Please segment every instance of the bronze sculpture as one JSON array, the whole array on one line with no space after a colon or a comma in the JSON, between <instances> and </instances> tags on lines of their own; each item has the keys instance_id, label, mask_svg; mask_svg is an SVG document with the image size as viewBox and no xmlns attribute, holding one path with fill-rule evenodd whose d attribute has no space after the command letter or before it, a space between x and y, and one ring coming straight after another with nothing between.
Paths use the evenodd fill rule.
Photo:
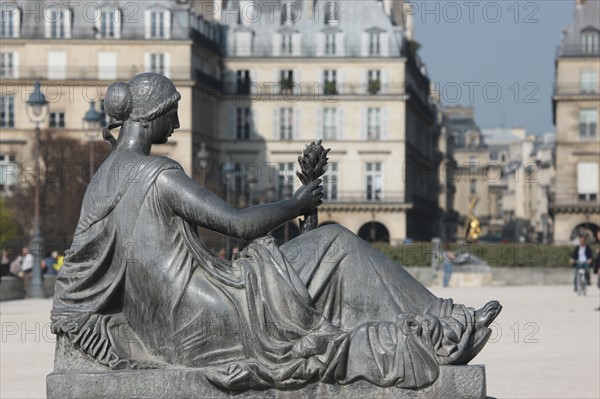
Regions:
<instances>
[{"instance_id":1,"label":"bronze sculpture","mask_svg":"<svg viewBox=\"0 0 600 399\"><path fill-rule=\"evenodd\" d=\"M488 327L502 308L495 300L477 311L434 296L408 273L353 233L338 225L304 229L304 234L279 247L267 233L289 220L305 214L308 220L322 201L321 180L307 181L289 200L236 210L187 176L176 162L166 158L149 155L152 144L163 144L178 126L177 105L180 96L172 82L161 75L145 72L128 83L114 83L107 92L104 108L115 121L103 133L114 148L85 194L73 245L58 276L52 314L52 331L102 365L115 369L133 369L178 367L205 368L208 379L222 389L235 390L300 387L315 381L344 385L360 379L382 387L419 389L435 382L440 365L468 363L481 349L492 332ZM210 253L198 238L194 224L234 237L253 240L234 262L223 261ZM108 130L121 126L118 141ZM124 325L132 331L125 339L119 332Z\"/></svg>"}]
</instances>

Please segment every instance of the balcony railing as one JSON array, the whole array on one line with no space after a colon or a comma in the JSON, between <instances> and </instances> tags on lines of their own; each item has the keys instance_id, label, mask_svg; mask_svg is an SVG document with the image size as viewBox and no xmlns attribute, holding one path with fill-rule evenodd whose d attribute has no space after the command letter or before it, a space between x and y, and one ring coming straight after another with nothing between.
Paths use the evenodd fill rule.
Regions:
<instances>
[{"instance_id":1,"label":"balcony railing","mask_svg":"<svg viewBox=\"0 0 600 399\"><path fill-rule=\"evenodd\" d=\"M595 58L600 57L600 46L596 45L597 46L574 45L576 46L563 46L559 47L558 52L558 57L593 57Z\"/></svg>"},{"instance_id":2,"label":"balcony railing","mask_svg":"<svg viewBox=\"0 0 600 399\"><path fill-rule=\"evenodd\" d=\"M576 82L566 82L555 85L554 90L554 95L564 95L587 96L596 96L596 97L600 95L600 88L597 82L590 84L583 84Z\"/></svg>"},{"instance_id":3,"label":"balcony railing","mask_svg":"<svg viewBox=\"0 0 600 399\"><path fill-rule=\"evenodd\" d=\"M21 66L18 71L14 70L6 70L0 71L3 80L19 79L28 80L78 80L85 81L106 80L110 81L119 80L129 80L138 74L150 70L140 65L127 66L129 67L103 68L95 66L67 67L27 66ZM156 70L156 72L162 72L173 80L192 80L192 68L172 67L167 70Z\"/></svg>"},{"instance_id":4,"label":"balcony railing","mask_svg":"<svg viewBox=\"0 0 600 399\"><path fill-rule=\"evenodd\" d=\"M271 95L300 96L321 96L330 99L346 96L368 96L374 99L380 96L404 96L409 95L417 97L420 102L427 104L430 94L429 89L419 88L409 84L396 83L392 84L384 84L378 93L373 93L369 91L369 87L367 83L345 83L341 84L332 82L325 83L318 81L294 81L289 89L280 82L270 81L262 82L249 82L233 83L225 86L225 95L257 95L261 94L265 96Z\"/></svg>"},{"instance_id":5,"label":"balcony railing","mask_svg":"<svg viewBox=\"0 0 600 399\"><path fill-rule=\"evenodd\" d=\"M368 198L366 191L342 191L337 193L337 197L334 199L325 199L324 204L356 204L360 203L379 204L392 204L405 203L405 194L401 191L384 191L379 194L380 199L374 198Z\"/></svg>"}]
</instances>

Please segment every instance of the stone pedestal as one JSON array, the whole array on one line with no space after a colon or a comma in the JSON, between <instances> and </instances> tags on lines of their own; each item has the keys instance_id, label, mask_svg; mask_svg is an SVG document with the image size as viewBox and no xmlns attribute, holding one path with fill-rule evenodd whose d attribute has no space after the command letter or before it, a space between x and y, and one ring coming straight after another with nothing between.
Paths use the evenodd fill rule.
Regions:
<instances>
[{"instance_id":1,"label":"stone pedestal","mask_svg":"<svg viewBox=\"0 0 600 399\"><path fill-rule=\"evenodd\" d=\"M441 366L439 377L433 385L418 391L394 388L380 388L364 381L359 381L345 386L314 383L298 390L279 391L274 389L262 391L248 391L241 393L230 393L219 390L206 379L203 369L178 369L104 372L55 372L47 376L47 395L49 399L66 399L95 398L99 399L128 398L162 399L167 398L191 398L218 399L234 397L238 399L271 398L284 399L323 398L357 398L370 399L425 398L484 399L486 395L485 372L484 365L473 366Z\"/></svg>"},{"instance_id":2,"label":"stone pedestal","mask_svg":"<svg viewBox=\"0 0 600 399\"><path fill-rule=\"evenodd\" d=\"M345 386L319 383L310 384L302 389L282 391L271 389L263 391L225 392L217 388L206 379L204 369L176 368L154 370L112 371L96 362L75 348L63 337L59 337L56 344L55 359L55 371L47 376L47 398L52 399L70 399L93 398L98 399L129 398L160 399L166 398L179 399L199 398L206 399L221 399L234 397L238 399L270 398L277 399L331 398L366 399L426 398L486 399L485 369L483 365L453 366L441 366L439 378L430 386L418 391L395 388L380 388L362 380Z\"/></svg>"}]
</instances>

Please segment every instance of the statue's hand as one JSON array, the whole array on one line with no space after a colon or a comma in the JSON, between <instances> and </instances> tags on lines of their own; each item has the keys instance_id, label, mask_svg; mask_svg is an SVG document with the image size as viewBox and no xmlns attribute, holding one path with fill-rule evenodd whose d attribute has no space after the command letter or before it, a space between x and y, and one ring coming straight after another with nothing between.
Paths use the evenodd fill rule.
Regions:
<instances>
[{"instance_id":1,"label":"statue's hand","mask_svg":"<svg viewBox=\"0 0 600 399\"><path fill-rule=\"evenodd\" d=\"M322 180L318 179L306 185L301 186L295 193L293 197L297 204L299 210L298 215L304 215L309 213L320 205L322 204L323 194Z\"/></svg>"}]
</instances>

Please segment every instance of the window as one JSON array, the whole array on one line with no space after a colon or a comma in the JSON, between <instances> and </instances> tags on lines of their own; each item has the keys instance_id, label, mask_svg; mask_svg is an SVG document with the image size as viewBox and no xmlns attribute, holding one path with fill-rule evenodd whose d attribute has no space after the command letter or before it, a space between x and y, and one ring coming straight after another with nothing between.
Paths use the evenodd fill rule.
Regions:
<instances>
[{"instance_id":1,"label":"window","mask_svg":"<svg viewBox=\"0 0 600 399\"><path fill-rule=\"evenodd\" d=\"M595 162L581 162L577 164L577 181L578 199L581 201L596 201L599 190L599 164Z\"/></svg>"},{"instance_id":2,"label":"window","mask_svg":"<svg viewBox=\"0 0 600 399\"><path fill-rule=\"evenodd\" d=\"M588 54L598 54L600 49L599 45L600 37L600 32L593 30L582 30L581 40L582 48L583 53Z\"/></svg>"},{"instance_id":3,"label":"window","mask_svg":"<svg viewBox=\"0 0 600 399\"><path fill-rule=\"evenodd\" d=\"M166 70L165 65L165 55L161 53L152 53L148 56L150 56L150 61L149 68L150 72L153 72L165 75Z\"/></svg>"},{"instance_id":4,"label":"window","mask_svg":"<svg viewBox=\"0 0 600 399\"><path fill-rule=\"evenodd\" d=\"M379 70L368 70L367 74L368 84L368 90L369 94L377 94L381 92L381 71Z\"/></svg>"},{"instance_id":5,"label":"window","mask_svg":"<svg viewBox=\"0 0 600 399\"><path fill-rule=\"evenodd\" d=\"M326 34L325 35L325 54L328 55L336 55L336 34L332 33L328 33Z\"/></svg>"},{"instance_id":6,"label":"window","mask_svg":"<svg viewBox=\"0 0 600 399\"><path fill-rule=\"evenodd\" d=\"M235 32L235 55L238 56L245 56L243 57L251 56L253 51L253 32L245 30Z\"/></svg>"},{"instance_id":7,"label":"window","mask_svg":"<svg viewBox=\"0 0 600 399\"><path fill-rule=\"evenodd\" d=\"M46 38L58 39L71 38L71 13L69 9L65 8L50 7L45 11L46 25Z\"/></svg>"},{"instance_id":8,"label":"window","mask_svg":"<svg viewBox=\"0 0 600 399\"><path fill-rule=\"evenodd\" d=\"M294 77L293 70L281 70L280 73L280 88L282 93L285 91L289 91L293 89L294 87Z\"/></svg>"},{"instance_id":9,"label":"window","mask_svg":"<svg viewBox=\"0 0 600 399\"><path fill-rule=\"evenodd\" d=\"M170 39L171 35L171 24L170 17L171 19L170 11L165 9L159 10L146 10L146 38L151 39Z\"/></svg>"},{"instance_id":10,"label":"window","mask_svg":"<svg viewBox=\"0 0 600 399\"><path fill-rule=\"evenodd\" d=\"M7 52L2 52L0 55L0 77L7 78L17 78L16 69L17 71L16 63L17 53Z\"/></svg>"},{"instance_id":11,"label":"window","mask_svg":"<svg viewBox=\"0 0 600 399\"><path fill-rule=\"evenodd\" d=\"M337 139L338 133L337 135L338 117L338 110L335 108L323 108L323 139L328 140L333 140Z\"/></svg>"},{"instance_id":12,"label":"window","mask_svg":"<svg viewBox=\"0 0 600 399\"><path fill-rule=\"evenodd\" d=\"M100 15L97 22L97 38L120 38L121 20L120 11L115 9L105 9L100 11Z\"/></svg>"},{"instance_id":13,"label":"window","mask_svg":"<svg viewBox=\"0 0 600 399\"><path fill-rule=\"evenodd\" d=\"M17 182L18 168L14 155L4 154L0 154L0 196L5 195L10 193Z\"/></svg>"},{"instance_id":14,"label":"window","mask_svg":"<svg viewBox=\"0 0 600 399\"><path fill-rule=\"evenodd\" d=\"M330 25L337 25L339 22L339 6L334 2L329 2L325 4L324 13L324 20L325 24Z\"/></svg>"},{"instance_id":15,"label":"window","mask_svg":"<svg viewBox=\"0 0 600 399\"><path fill-rule=\"evenodd\" d=\"M383 200L383 189L382 185L383 181L382 176L382 167L381 163L366 163L366 196L367 200L374 201Z\"/></svg>"},{"instance_id":16,"label":"window","mask_svg":"<svg viewBox=\"0 0 600 399\"><path fill-rule=\"evenodd\" d=\"M580 85L581 93L588 94L597 93L598 81L598 72L594 70L582 70L580 76Z\"/></svg>"},{"instance_id":17,"label":"window","mask_svg":"<svg viewBox=\"0 0 600 399\"><path fill-rule=\"evenodd\" d=\"M289 140L293 139L294 114L293 108L281 108L279 111L279 138L282 140Z\"/></svg>"},{"instance_id":18,"label":"window","mask_svg":"<svg viewBox=\"0 0 600 399\"><path fill-rule=\"evenodd\" d=\"M249 70L237 70L236 75L236 92L239 94L250 94L250 89L251 79Z\"/></svg>"},{"instance_id":19,"label":"window","mask_svg":"<svg viewBox=\"0 0 600 399\"><path fill-rule=\"evenodd\" d=\"M236 138L238 139L245 140L249 139L251 134L252 124L251 109L248 107L238 107L236 110Z\"/></svg>"},{"instance_id":20,"label":"window","mask_svg":"<svg viewBox=\"0 0 600 399\"><path fill-rule=\"evenodd\" d=\"M65 126L65 113L63 112L50 112L49 117L49 127L52 128L64 128Z\"/></svg>"},{"instance_id":21,"label":"window","mask_svg":"<svg viewBox=\"0 0 600 399\"><path fill-rule=\"evenodd\" d=\"M337 81L337 70L325 70L324 73L323 78L324 90L324 94L329 95L333 95L338 94Z\"/></svg>"},{"instance_id":22,"label":"window","mask_svg":"<svg viewBox=\"0 0 600 399\"><path fill-rule=\"evenodd\" d=\"M6 8L6 9L0 11L0 37L9 38L19 38L20 10L16 7L10 9Z\"/></svg>"},{"instance_id":23,"label":"window","mask_svg":"<svg viewBox=\"0 0 600 399\"><path fill-rule=\"evenodd\" d=\"M382 128L381 121L381 108L368 108L367 113L367 139L372 140L377 140L381 139Z\"/></svg>"},{"instance_id":24,"label":"window","mask_svg":"<svg viewBox=\"0 0 600 399\"><path fill-rule=\"evenodd\" d=\"M294 163L278 163L278 190L279 198L283 199L289 197L293 194L294 182L295 178L295 167Z\"/></svg>"},{"instance_id":25,"label":"window","mask_svg":"<svg viewBox=\"0 0 600 399\"><path fill-rule=\"evenodd\" d=\"M0 127L7 128L11 128L15 126L14 109L14 96L0 96Z\"/></svg>"},{"instance_id":26,"label":"window","mask_svg":"<svg viewBox=\"0 0 600 399\"><path fill-rule=\"evenodd\" d=\"M298 12L300 11L297 4L293 3L287 3L283 5L281 13L281 21L282 25L291 25L295 23L299 19Z\"/></svg>"},{"instance_id":27,"label":"window","mask_svg":"<svg viewBox=\"0 0 600 399\"><path fill-rule=\"evenodd\" d=\"M477 189L477 182L475 179L471 179L473 180L470 180L470 192L471 196L472 196L476 195Z\"/></svg>"},{"instance_id":28,"label":"window","mask_svg":"<svg viewBox=\"0 0 600 399\"><path fill-rule=\"evenodd\" d=\"M369 34L369 55L380 55L381 53L381 34L378 32L372 32L370 33Z\"/></svg>"},{"instance_id":29,"label":"window","mask_svg":"<svg viewBox=\"0 0 600 399\"><path fill-rule=\"evenodd\" d=\"M289 34L285 33L287 34L282 34L281 47L281 55L292 55L293 53L293 49L292 34Z\"/></svg>"},{"instance_id":30,"label":"window","mask_svg":"<svg viewBox=\"0 0 600 399\"><path fill-rule=\"evenodd\" d=\"M598 117L598 111L595 109L583 109L579 111L579 121L580 125L579 129L580 137L585 138L596 137L597 133Z\"/></svg>"},{"instance_id":31,"label":"window","mask_svg":"<svg viewBox=\"0 0 600 399\"><path fill-rule=\"evenodd\" d=\"M338 171L339 171L337 163L328 163L325 168L325 172L323 176L323 189L324 199L333 201L338 200L338 186L339 182Z\"/></svg>"}]
</instances>

